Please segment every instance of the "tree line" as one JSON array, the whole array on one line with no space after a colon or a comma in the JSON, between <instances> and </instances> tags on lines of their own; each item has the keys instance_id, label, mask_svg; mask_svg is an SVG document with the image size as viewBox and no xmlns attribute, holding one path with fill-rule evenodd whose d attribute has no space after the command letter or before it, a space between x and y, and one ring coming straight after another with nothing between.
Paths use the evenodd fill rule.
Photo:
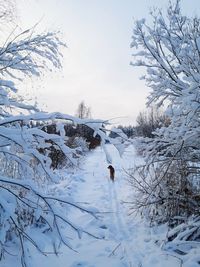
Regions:
<instances>
[{"instance_id":1,"label":"tree line","mask_svg":"<svg viewBox=\"0 0 200 267\"><path fill-rule=\"evenodd\" d=\"M136 118L136 123L133 125L126 126L118 125L117 128L122 130L127 136L128 138L141 137L145 137L154 138L155 136L154 131L159 128L163 126L168 126L170 123L170 118L166 115L162 109L157 108L154 106L155 107L150 107L143 111L139 112L138 116ZM117 137L116 133L111 131L109 136L113 138Z\"/></svg>"}]
</instances>

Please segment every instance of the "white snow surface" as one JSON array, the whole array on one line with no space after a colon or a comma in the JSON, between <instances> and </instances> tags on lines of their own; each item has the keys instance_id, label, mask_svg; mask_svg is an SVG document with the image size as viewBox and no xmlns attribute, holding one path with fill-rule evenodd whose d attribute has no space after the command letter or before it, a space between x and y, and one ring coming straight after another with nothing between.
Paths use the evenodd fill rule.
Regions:
<instances>
[{"instance_id":1,"label":"white snow surface","mask_svg":"<svg viewBox=\"0 0 200 267\"><path fill-rule=\"evenodd\" d=\"M186 258L183 265L181 259L171 252L162 250L167 230L165 226L160 227L150 228L148 224L140 215L129 216L130 211L127 205L122 202L126 201L130 201L134 192L127 182L127 178L124 170L132 167L142 161L136 154L135 149L131 144L125 151L121 159L116 149L111 145L106 145L108 150L112 156L112 163L115 168L116 174L116 178L114 184L109 178L108 165L103 148L98 148L88 154L78 171L71 172L70 176L66 173L67 179L63 179L56 189L63 196L69 196L80 205L91 209L92 211L99 210L98 219L77 210L69 208L69 218L79 226L98 238L93 237L84 233L80 238L74 235L74 231L69 230L66 234L69 238L69 242L75 251L71 250L63 245L60 249L60 252L58 256L52 253L45 257L32 248L32 256L29 262L29 266L38 267L138 267L196 267L195 263ZM17 263L17 257L10 256L10 261L1 261L1 267L17 267L21 266L20 259ZM40 240L42 248L42 239L39 235L34 238ZM47 247L44 251L48 251ZM66 174L62 173L63 177Z\"/></svg>"}]
</instances>

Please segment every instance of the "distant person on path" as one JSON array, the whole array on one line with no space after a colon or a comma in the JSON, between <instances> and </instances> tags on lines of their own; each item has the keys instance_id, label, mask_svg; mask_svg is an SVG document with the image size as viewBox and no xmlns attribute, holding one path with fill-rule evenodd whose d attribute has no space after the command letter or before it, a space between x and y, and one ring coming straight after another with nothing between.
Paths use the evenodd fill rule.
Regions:
<instances>
[{"instance_id":1,"label":"distant person on path","mask_svg":"<svg viewBox=\"0 0 200 267\"><path fill-rule=\"evenodd\" d=\"M113 165L109 165L108 168L110 171L110 178L114 183L115 169L111 166Z\"/></svg>"}]
</instances>

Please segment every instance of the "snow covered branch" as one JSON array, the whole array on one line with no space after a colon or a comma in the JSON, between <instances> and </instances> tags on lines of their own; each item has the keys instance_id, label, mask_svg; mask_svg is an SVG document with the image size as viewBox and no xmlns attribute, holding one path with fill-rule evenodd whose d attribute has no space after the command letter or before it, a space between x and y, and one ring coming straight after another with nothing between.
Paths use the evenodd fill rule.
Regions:
<instances>
[{"instance_id":1,"label":"snow covered branch","mask_svg":"<svg viewBox=\"0 0 200 267\"><path fill-rule=\"evenodd\" d=\"M49 32L38 34L35 27L20 32L17 26L11 33L6 40L1 42L0 47L0 233L0 261L9 256L20 256L22 267L28 266L29 248L31 244L41 253L47 256L46 246L50 244L56 253L61 243L72 249L67 233L73 231L80 237L84 233L95 238L99 238L77 224L68 217L68 208L75 209L85 213L97 219L97 210L84 207L69 198L61 198L51 190L54 184L59 182L60 177L53 167L51 153L58 152L64 155L66 162L75 167L80 156L80 147L73 147L69 145L65 130L66 123L77 125L86 125L92 129L95 135L99 135L102 143L109 139L105 131L105 126L108 122L102 120L82 119L60 113L50 113L40 112L37 106L27 104L18 94L16 83L23 82L26 76L32 77L41 75L42 71L54 68L61 69L61 49L66 46L58 37L58 32ZM8 9L1 5L0 12L0 20L8 17ZM56 133L47 133L43 128L52 124L56 125ZM38 240L38 236L44 240L44 248Z\"/></svg>"},{"instance_id":2,"label":"snow covered branch","mask_svg":"<svg viewBox=\"0 0 200 267\"><path fill-rule=\"evenodd\" d=\"M134 49L134 61L133 66L141 66L145 68L147 73L143 77L152 90L148 98L148 105L152 104L163 105L167 106L166 114L169 119L169 124L157 129L153 133L153 138L144 139L140 149L144 151L145 157L145 165L137 168L129 175L132 185L136 188L138 193L135 203L135 208L142 210L147 217L154 221L161 222L168 222L171 227L178 223L174 218L178 217L184 214L186 217L195 214L199 214L199 209L200 199L198 195L200 174L199 170L200 158L200 59L200 20L198 17L192 18L187 17L182 14L180 6L180 0L177 0L172 3L170 2L166 13L159 10L151 12L152 24L148 24L145 19L136 22L133 34L132 48Z\"/></svg>"}]
</instances>

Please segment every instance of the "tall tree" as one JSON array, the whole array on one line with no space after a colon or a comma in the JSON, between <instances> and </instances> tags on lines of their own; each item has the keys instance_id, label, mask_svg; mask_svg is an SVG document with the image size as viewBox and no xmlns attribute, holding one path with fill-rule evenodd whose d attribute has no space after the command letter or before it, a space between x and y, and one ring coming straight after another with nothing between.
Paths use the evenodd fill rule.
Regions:
<instances>
[{"instance_id":1,"label":"tall tree","mask_svg":"<svg viewBox=\"0 0 200 267\"><path fill-rule=\"evenodd\" d=\"M77 117L82 119L87 118L91 118L91 108L86 106L85 102L83 101L82 100L78 106L76 114Z\"/></svg>"},{"instance_id":2,"label":"tall tree","mask_svg":"<svg viewBox=\"0 0 200 267\"><path fill-rule=\"evenodd\" d=\"M147 24L145 19L136 21L133 33L132 47L135 51L135 59L132 63L133 66L141 66L146 68L146 73L143 77L152 90L148 98L148 104L167 105L167 114L170 118L170 125L166 127L162 127L156 131L154 140L148 140L148 144L145 148L147 152L146 165L137 170L142 180L136 179L134 174L132 177L141 197L136 200L136 207L148 210L148 215L159 221L171 221L177 215L187 215L199 213L199 209L200 199L198 193L199 188L197 181L200 177L200 92L200 19L196 17L194 18L188 18L182 14L180 6L180 0L176 0L173 4L170 1L166 14L159 10L151 12L152 24Z\"/></svg>"}]
</instances>

